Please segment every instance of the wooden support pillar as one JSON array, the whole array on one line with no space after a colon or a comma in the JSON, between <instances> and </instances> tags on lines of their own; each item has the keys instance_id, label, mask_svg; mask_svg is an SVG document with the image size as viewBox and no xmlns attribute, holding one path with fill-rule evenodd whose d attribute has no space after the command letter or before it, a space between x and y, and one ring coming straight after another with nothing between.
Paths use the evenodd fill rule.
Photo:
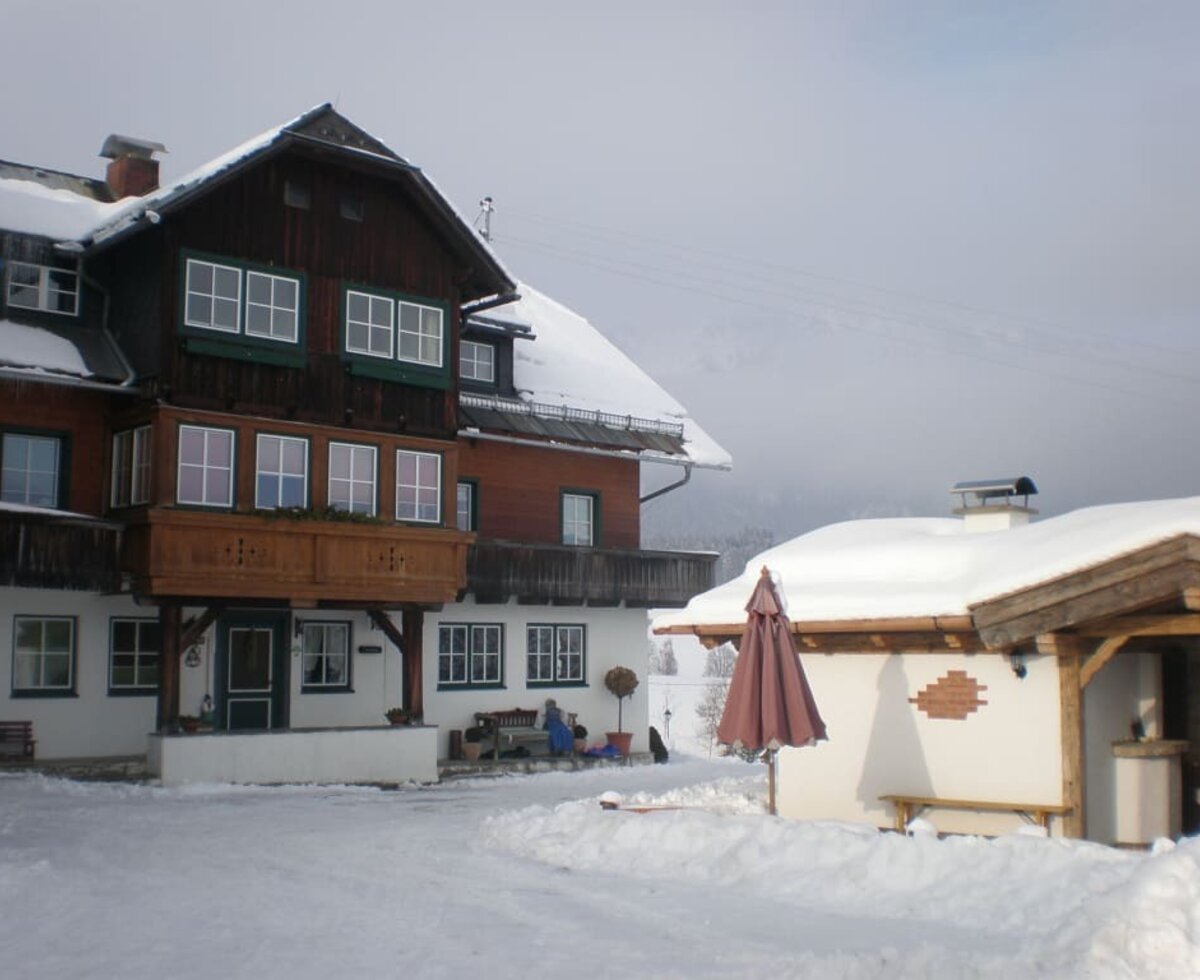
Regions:
<instances>
[{"instance_id":1,"label":"wooden support pillar","mask_svg":"<svg viewBox=\"0 0 1200 980\"><path fill-rule=\"evenodd\" d=\"M160 641L161 645L158 696L157 700L156 727L159 732L169 731L177 725L180 712L180 686L182 614L181 606L175 604L163 604L159 608Z\"/></svg>"},{"instance_id":2,"label":"wooden support pillar","mask_svg":"<svg viewBox=\"0 0 1200 980\"><path fill-rule=\"evenodd\" d=\"M1086 764L1082 666L1086 645L1075 637L1051 634L1036 638L1039 652L1056 656L1059 675L1060 697L1060 739L1062 759L1062 804L1071 808L1063 817L1063 836L1083 838L1086 832L1086 788L1085 784Z\"/></svg>"},{"instance_id":3,"label":"wooden support pillar","mask_svg":"<svg viewBox=\"0 0 1200 980\"><path fill-rule=\"evenodd\" d=\"M424 610L417 608L403 610L404 658L404 683L405 706L413 717L423 718L423 638Z\"/></svg>"},{"instance_id":4,"label":"wooden support pillar","mask_svg":"<svg viewBox=\"0 0 1200 980\"><path fill-rule=\"evenodd\" d=\"M367 609L368 614L373 623L400 649L403 659L403 689L402 706L414 717L423 717L423 685L422 652L423 609L405 609L402 615L403 630L399 628L386 611L379 609Z\"/></svg>"}]
</instances>

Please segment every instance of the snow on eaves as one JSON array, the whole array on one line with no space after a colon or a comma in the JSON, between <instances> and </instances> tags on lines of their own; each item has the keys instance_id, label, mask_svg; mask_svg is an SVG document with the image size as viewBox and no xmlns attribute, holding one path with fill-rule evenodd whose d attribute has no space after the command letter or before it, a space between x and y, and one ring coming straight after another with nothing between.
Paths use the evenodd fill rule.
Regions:
<instances>
[{"instance_id":1,"label":"snow on eaves","mask_svg":"<svg viewBox=\"0 0 1200 980\"><path fill-rule=\"evenodd\" d=\"M79 348L69 340L42 328L15 323L7 320L0 320L0 366L24 370L68 375L81 378L93 377Z\"/></svg>"},{"instance_id":2,"label":"snow on eaves","mask_svg":"<svg viewBox=\"0 0 1200 980\"><path fill-rule=\"evenodd\" d=\"M655 619L654 628L738 623L745 620L745 604L764 565L777 575L785 591L789 617L795 622L965 615L973 605L1110 560L1182 534L1200 534L1200 497L1125 503L1085 508L1012 529L988 532L965 532L963 520L952 518L906 518L852 521L826 526L776 546L750 559L740 577L693 598L685 609L662 614Z\"/></svg>"},{"instance_id":3,"label":"snow on eaves","mask_svg":"<svg viewBox=\"0 0 1200 980\"><path fill-rule=\"evenodd\" d=\"M523 282L517 284L522 298L487 313L531 325L535 338L529 341L519 340L514 346L514 384L523 399L534 402L682 424L687 458L698 467L730 469L732 457L688 415L687 410L605 337L588 320Z\"/></svg>"}]
</instances>

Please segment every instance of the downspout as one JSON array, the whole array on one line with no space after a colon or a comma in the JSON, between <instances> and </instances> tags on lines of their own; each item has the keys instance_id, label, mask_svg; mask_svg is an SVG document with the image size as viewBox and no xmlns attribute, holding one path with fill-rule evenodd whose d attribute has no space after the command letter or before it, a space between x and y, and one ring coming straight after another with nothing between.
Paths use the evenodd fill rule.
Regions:
<instances>
[{"instance_id":1,"label":"downspout","mask_svg":"<svg viewBox=\"0 0 1200 980\"><path fill-rule=\"evenodd\" d=\"M639 498L639 505L644 504L656 498L664 495L687 484L690 480L693 464L689 462L684 464L684 473L681 479L675 482L660 488Z\"/></svg>"},{"instance_id":2,"label":"downspout","mask_svg":"<svg viewBox=\"0 0 1200 980\"><path fill-rule=\"evenodd\" d=\"M119 387L126 388L133 387L137 382L136 374L112 334L109 328L111 301L111 291L87 273L83 259L80 259L78 273L81 281L91 286L102 294L103 300L101 326L101 331L109 343L125 374L125 379L119 383Z\"/></svg>"}]
</instances>

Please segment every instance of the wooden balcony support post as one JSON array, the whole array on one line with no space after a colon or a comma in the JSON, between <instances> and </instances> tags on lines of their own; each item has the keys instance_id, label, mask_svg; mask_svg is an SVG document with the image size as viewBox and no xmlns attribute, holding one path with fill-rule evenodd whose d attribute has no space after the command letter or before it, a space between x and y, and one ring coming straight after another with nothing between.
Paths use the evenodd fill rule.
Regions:
<instances>
[{"instance_id":1,"label":"wooden balcony support post","mask_svg":"<svg viewBox=\"0 0 1200 980\"><path fill-rule=\"evenodd\" d=\"M414 717L423 717L423 630L424 610L420 608L404 609L402 618L405 643L404 673L405 689L405 705Z\"/></svg>"},{"instance_id":2,"label":"wooden balcony support post","mask_svg":"<svg viewBox=\"0 0 1200 980\"><path fill-rule=\"evenodd\" d=\"M378 608L367 610L372 623L383 632L401 651L403 658L403 692L402 705L411 715L423 717L423 685L422 652L423 609L417 608L404 610L402 617L403 630L399 628L386 611Z\"/></svg>"},{"instance_id":3,"label":"wooden balcony support post","mask_svg":"<svg viewBox=\"0 0 1200 980\"><path fill-rule=\"evenodd\" d=\"M177 724L180 712L180 662L183 649L181 645L182 611L180 604L166 603L159 607L159 618L161 643L159 681L156 718L156 727L159 732L166 732Z\"/></svg>"}]
</instances>

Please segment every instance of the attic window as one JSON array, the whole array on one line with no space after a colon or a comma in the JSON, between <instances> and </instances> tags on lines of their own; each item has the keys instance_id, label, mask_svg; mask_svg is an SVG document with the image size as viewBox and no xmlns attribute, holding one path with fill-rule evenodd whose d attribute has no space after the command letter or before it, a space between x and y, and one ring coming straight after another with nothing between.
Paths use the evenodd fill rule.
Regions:
<instances>
[{"instance_id":1,"label":"attic window","mask_svg":"<svg viewBox=\"0 0 1200 980\"><path fill-rule=\"evenodd\" d=\"M339 199L339 213L341 217L347 220L359 222L364 221L365 203L361 196L347 193L342 193Z\"/></svg>"},{"instance_id":2,"label":"attic window","mask_svg":"<svg viewBox=\"0 0 1200 980\"><path fill-rule=\"evenodd\" d=\"M460 378L465 380L491 384L495 383L495 347L491 344L462 340L460 351Z\"/></svg>"},{"instance_id":3,"label":"attic window","mask_svg":"<svg viewBox=\"0 0 1200 980\"><path fill-rule=\"evenodd\" d=\"M7 302L8 306L73 316L78 313L78 277L75 271L14 261L9 263Z\"/></svg>"},{"instance_id":4,"label":"attic window","mask_svg":"<svg viewBox=\"0 0 1200 980\"><path fill-rule=\"evenodd\" d=\"M308 184L291 180L286 180L284 190L284 202L289 207L308 211L311 207L311 189Z\"/></svg>"}]
</instances>

